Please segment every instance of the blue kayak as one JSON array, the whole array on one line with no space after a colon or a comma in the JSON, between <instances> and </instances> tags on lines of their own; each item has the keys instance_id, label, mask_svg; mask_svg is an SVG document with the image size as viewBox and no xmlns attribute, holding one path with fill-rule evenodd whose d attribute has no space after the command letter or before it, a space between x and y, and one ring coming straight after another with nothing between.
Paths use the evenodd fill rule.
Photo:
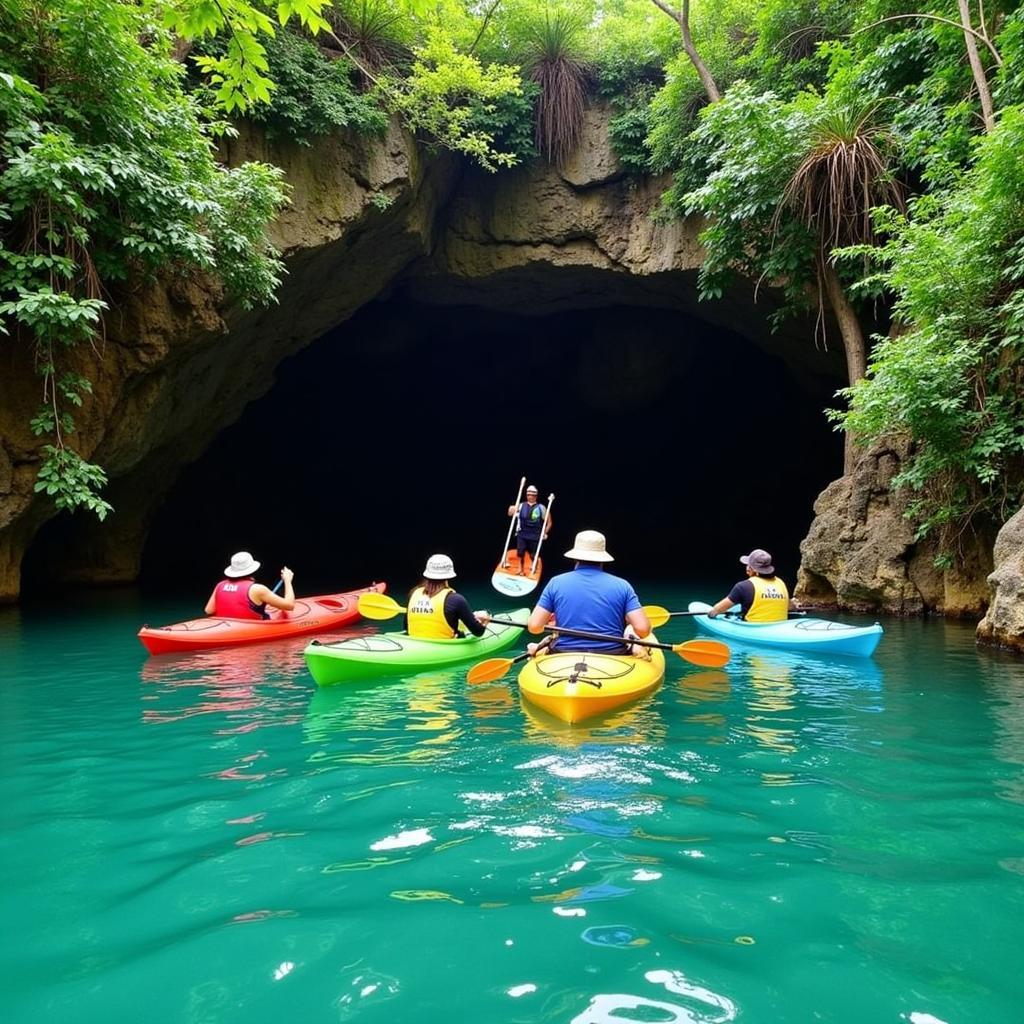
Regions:
<instances>
[{"instance_id":1,"label":"blue kayak","mask_svg":"<svg viewBox=\"0 0 1024 1024\"><path fill-rule=\"evenodd\" d=\"M726 639L764 646L806 651L807 653L867 657L873 654L883 633L880 623L860 627L822 619L801 616L774 623L749 623L732 614L721 614L712 619L705 614L696 614L693 619L701 630ZM711 606L702 602L691 602L687 609L693 613L709 612Z\"/></svg>"}]
</instances>

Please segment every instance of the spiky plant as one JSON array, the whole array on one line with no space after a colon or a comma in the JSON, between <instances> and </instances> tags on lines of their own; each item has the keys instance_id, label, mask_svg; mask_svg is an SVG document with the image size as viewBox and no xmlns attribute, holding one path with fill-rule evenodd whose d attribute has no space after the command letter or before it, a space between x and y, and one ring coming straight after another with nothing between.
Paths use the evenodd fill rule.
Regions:
<instances>
[{"instance_id":1,"label":"spiky plant","mask_svg":"<svg viewBox=\"0 0 1024 1024\"><path fill-rule=\"evenodd\" d=\"M871 208L886 205L903 209L903 191L891 173L883 149L889 133L877 120L878 103L859 106L846 103L826 105L813 126L809 149L786 186L781 207L789 210L814 232L820 241L820 254L827 259L832 250L841 246L873 243L874 235Z\"/></svg>"},{"instance_id":2,"label":"spiky plant","mask_svg":"<svg viewBox=\"0 0 1024 1024\"><path fill-rule=\"evenodd\" d=\"M825 102L812 124L807 151L787 184L775 220L787 209L813 233L817 240L815 262L818 285L819 325L823 326L826 297L838 323L846 357L848 381L851 386L867 375L867 346L862 326L837 272L832 251L843 246L870 245L876 241L871 209L880 206L904 207L903 191L889 168L883 151L888 133L878 119L878 103L858 103L848 100L841 102ZM843 470L852 472L856 457L854 437L847 433Z\"/></svg>"},{"instance_id":3,"label":"spiky plant","mask_svg":"<svg viewBox=\"0 0 1024 1024\"><path fill-rule=\"evenodd\" d=\"M537 148L548 160L557 165L562 164L576 144L581 134L585 110L589 70L586 61L581 57L577 43L583 26L582 21L569 11L547 9L543 19L535 23L529 38L529 49L525 63L528 76L540 87L535 113L535 135Z\"/></svg>"},{"instance_id":4,"label":"spiky plant","mask_svg":"<svg viewBox=\"0 0 1024 1024\"><path fill-rule=\"evenodd\" d=\"M355 62L366 85L381 71L403 61L408 55L408 49L401 41L402 9L386 0L345 0L325 10L325 15L338 41L342 43L346 55Z\"/></svg>"}]
</instances>

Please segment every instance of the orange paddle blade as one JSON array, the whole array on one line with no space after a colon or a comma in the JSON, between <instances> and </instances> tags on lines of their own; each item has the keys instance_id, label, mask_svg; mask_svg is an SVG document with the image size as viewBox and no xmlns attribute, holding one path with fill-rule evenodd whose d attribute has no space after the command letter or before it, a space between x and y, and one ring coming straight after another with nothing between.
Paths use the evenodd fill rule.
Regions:
<instances>
[{"instance_id":1,"label":"orange paddle blade","mask_svg":"<svg viewBox=\"0 0 1024 1024\"><path fill-rule=\"evenodd\" d=\"M467 674L467 682L472 685L496 680L504 676L516 659L502 658L496 658L483 661L472 667Z\"/></svg>"},{"instance_id":2,"label":"orange paddle blade","mask_svg":"<svg viewBox=\"0 0 1024 1024\"><path fill-rule=\"evenodd\" d=\"M730 651L726 644L719 641L698 639L672 645L672 650L685 660L693 664L705 667L717 668L726 665L730 659Z\"/></svg>"}]
</instances>

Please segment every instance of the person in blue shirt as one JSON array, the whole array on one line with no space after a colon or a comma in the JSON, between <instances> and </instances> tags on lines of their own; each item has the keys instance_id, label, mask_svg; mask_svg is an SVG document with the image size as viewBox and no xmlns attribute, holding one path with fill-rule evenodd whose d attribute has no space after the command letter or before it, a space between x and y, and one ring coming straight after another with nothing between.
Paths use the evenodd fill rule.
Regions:
<instances>
[{"instance_id":1,"label":"person in blue shirt","mask_svg":"<svg viewBox=\"0 0 1024 1024\"><path fill-rule=\"evenodd\" d=\"M621 640L598 641L559 635L549 648L562 652L574 650L613 653L633 653L627 637L631 634L641 639L651 634L651 626L633 587L625 580L604 571L604 565L614 560L607 550L604 534L586 529L576 535L574 545L565 555L576 562L574 570L554 577L545 587L528 621L529 633L543 633L553 617L558 626L625 638ZM539 645L530 643L528 649L532 655Z\"/></svg>"}]
</instances>

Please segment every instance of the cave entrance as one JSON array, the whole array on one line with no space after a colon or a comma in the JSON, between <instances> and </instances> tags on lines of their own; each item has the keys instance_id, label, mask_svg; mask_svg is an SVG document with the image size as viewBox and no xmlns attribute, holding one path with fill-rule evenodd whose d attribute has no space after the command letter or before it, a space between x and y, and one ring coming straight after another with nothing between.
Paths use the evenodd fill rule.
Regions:
<instances>
[{"instance_id":1,"label":"cave entrance","mask_svg":"<svg viewBox=\"0 0 1024 1024\"><path fill-rule=\"evenodd\" d=\"M485 581L500 553L508 506L522 473L546 495L554 491L552 555L566 550L578 528L602 529L625 575L645 579L732 575L738 553L757 545L771 548L783 575L793 581L816 494L841 472L842 444L821 413L839 380L810 385L753 343L679 312L624 306L530 317L457 306L432 306L395 298L374 303L281 366L274 389L250 406L181 477L153 521L142 559L143 583L203 590L235 549L249 548L270 567L286 562L296 569L304 592L355 585L376 577L412 581L427 554L450 552L466 581Z\"/></svg>"}]
</instances>

